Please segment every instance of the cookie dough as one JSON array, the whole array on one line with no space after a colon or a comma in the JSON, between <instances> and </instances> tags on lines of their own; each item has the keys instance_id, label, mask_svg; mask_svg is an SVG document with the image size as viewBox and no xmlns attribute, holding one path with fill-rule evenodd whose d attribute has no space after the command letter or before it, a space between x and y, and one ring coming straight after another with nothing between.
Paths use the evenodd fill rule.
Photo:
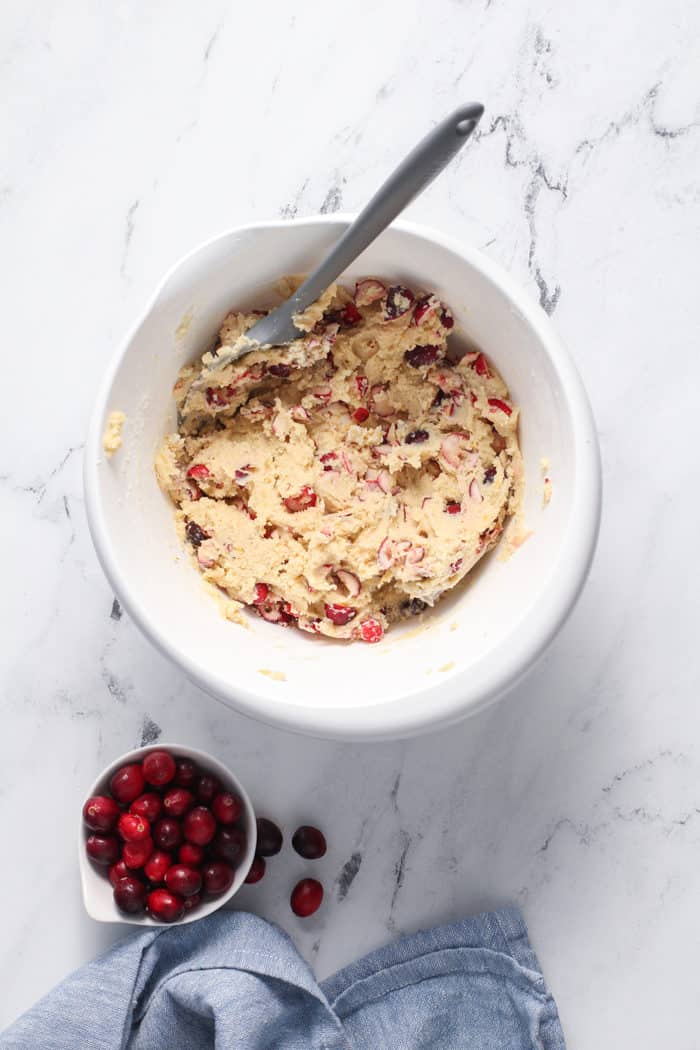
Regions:
<instances>
[{"instance_id":1,"label":"cookie dough","mask_svg":"<svg viewBox=\"0 0 700 1050\"><path fill-rule=\"evenodd\" d=\"M421 612L462 581L479 559L498 542L507 518L517 510L522 486L522 466L517 436L518 410L491 362L479 350L460 355L447 343L455 320L438 296L368 278L351 291L335 285L297 321L305 336L286 348L259 349L209 376L210 385L193 387L221 346L235 345L260 314L231 311L224 320L215 349L181 371L173 391L178 408L178 432L166 436L155 460L158 482L174 504L177 526L205 579L271 622L337 638L378 642L393 621ZM288 296L298 282L289 278L281 292Z\"/></svg>"},{"instance_id":2,"label":"cookie dough","mask_svg":"<svg viewBox=\"0 0 700 1050\"><path fill-rule=\"evenodd\" d=\"M112 456L122 445L122 431L126 418L125 414L120 411L112 411L108 417L107 423L102 440L103 448L108 458Z\"/></svg>"}]
</instances>

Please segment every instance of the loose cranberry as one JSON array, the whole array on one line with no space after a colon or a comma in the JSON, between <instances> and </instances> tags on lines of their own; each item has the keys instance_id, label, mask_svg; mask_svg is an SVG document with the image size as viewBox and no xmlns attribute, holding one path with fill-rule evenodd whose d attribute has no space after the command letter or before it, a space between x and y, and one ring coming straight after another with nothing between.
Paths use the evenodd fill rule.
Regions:
<instances>
[{"instance_id":1,"label":"loose cranberry","mask_svg":"<svg viewBox=\"0 0 700 1050\"><path fill-rule=\"evenodd\" d=\"M122 851L122 858L127 867L133 869L137 869L143 867L150 857L153 852L154 846L153 841L150 837L144 840L136 842L125 842Z\"/></svg>"},{"instance_id":2,"label":"loose cranberry","mask_svg":"<svg viewBox=\"0 0 700 1050\"><path fill-rule=\"evenodd\" d=\"M310 486L304 484L298 494L284 499L284 503L287 510L291 513L296 513L310 508L315 506L317 502L317 495Z\"/></svg>"},{"instance_id":3,"label":"loose cranberry","mask_svg":"<svg viewBox=\"0 0 700 1050\"><path fill-rule=\"evenodd\" d=\"M440 354L440 350L438 346L425 345L423 346L417 346L405 352L404 357L406 361L411 367L416 368L427 366L435 362Z\"/></svg>"},{"instance_id":4,"label":"loose cranberry","mask_svg":"<svg viewBox=\"0 0 700 1050\"><path fill-rule=\"evenodd\" d=\"M205 852L202 847L186 841L179 849L178 856L180 863L193 868L199 867L204 860Z\"/></svg>"},{"instance_id":5,"label":"loose cranberry","mask_svg":"<svg viewBox=\"0 0 700 1050\"><path fill-rule=\"evenodd\" d=\"M384 317L389 320L395 319L406 313L412 306L415 300L414 294L410 289L400 285L389 287L384 308Z\"/></svg>"},{"instance_id":6,"label":"loose cranberry","mask_svg":"<svg viewBox=\"0 0 700 1050\"><path fill-rule=\"evenodd\" d=\"M201 543L210 538L208 533L207 533L195 522L191 520L187 524L185 528L186 535L193 547L198 548L201 544Z\"/></svg>"},{"instance_id":7,"label":"loose cranberry","mask_svg":"<svg viewBox=\"0 0 700 1050\"><path fill-rule=\"evenodd\" d=\"M202 886L202 877L199 872L182 864L178 864L170 867L165 876L165 884L170 891L185 898L199 892Z\"/></svg>"},{"instance_id":8,"label":"loose cranberry","mask_svg":"<svg viewBox=\"0 0 700 1050\"><path fill-rule=\"evenodd\" d=\"M326 838L320 830L312 826L304 825L297 829L292 839L292 845L295 851L304 858L309 860L318 859L325 855L327 848Z\"/></svg>"},{"instance_id":9,"label":"loose cranberry","mask_svg":"<svg viewBox=\"0 0 700 1050\"><path fill-rule=\"evenodd\" d=\"M214 815L220 824L227 825L233 824L240 816L242 812L242 805L240 799L230 792L222 792L215 797L211 807Z\"/></svg>"},{"instance_id":10,"label":"loose cranberry","mask_svg":"<svg viewBox=\"0 0 700 1050\"><path fill-rule=\"evenodd\" d=\"M120 879L132 875L131 870L127 868L127 867L121 859L110 867L108 875L110 882L114 888Z\"/></svg>"},{"instance_id":11,"label":"loose cranberry","mask_svg":"<svg viewBox=\"0 0 700 1050\"><path fill-rule=\"evenodd\" d=\"M137 878L130 875L119 880L114 889L114 900L120 910L129 914L139 914L145 912L147 894L145 885Z\"/></svg>"},{"instance_id":12,"label":"loose cranberry","mask_svg":"<svg viewBox=\"0 0 700 1050\"><path fill-rule=\"evenodd\" d=\"M326 604L325 605L325 612L328 619L337 626L344 626L349 622L358 614L355 608L336 603Z\"/></svg>"},{"instance_id":13,"label":"loose cranberry","mask_svg":"<svg viewBox=\"0 0 700 1050\"><path fill-rule=\"evenodd\" d=\"M184 911L184 902L182 898L166 889L159 888L152 891L148 896L147 901L148 909L154 918L167 923L175 922L182 918Z\"/></svg>"},{"instance_id":14,"label":"loose cranberry","mask_svg":"<svg viewBox=\"0 0 700 1050\"><path fill-rule=\"evenodd\" d=\"M360 629L363 640L368 643L374 643L378 642L382 639L384 631L380 622L374 619L368 619L362 623Z\"/></svg>"},{"instance_id":15,"label":"loose cranberry","mask_svg":"<svg viewBox=\"0 0 700 1050\"><path fill-rule=\"evenodd\" d=\"M86 825L93 831L106 832L113 830L120 815L120 810L114 799L107 796L93 796L86 801L83 808L83 819Z\"/></svg>"},{"instance_id":16,"label":"loose cranberry","mask_svg":"<svg viewBox=\"0 0 700 1050\"><path fill-rule=\"evenodd\" d=\"M212 896L221 894L227 891L232 885L234 878L234 871L229 865L222 861L213 861L204 866L202 873L204 892L208 895Z\"/></svg>"},{"instance_id":17,"label":"loose cranberry","mask_svg":"<svg viewBox=\"0 0 700 1050\"><path fill-rule=\"evenodd\" d=\"M200 893L196 893L186 898L183 903L184 911L186 914L194 910L201 902L202 898Z\"/></svg>"},{"instance_id":18,"label":"loose cranberry","mask_svg":"<svg viewBox=\"0 0 700 1050\"><path fill-rule=\"evenodd\" d=\"M181 758L176 760L176 774L173 782L180 787L192 788L198 776L198 767L193 761L187 758Z\"/></svg>"},{"instance_id":19,"label":"loose cranberry","mask_svg":"<svg viewBox=\"0 0 700 1050\"><path fill-rule=\"evenodd\" d=\"M206 846L213 839L216 832L216 821L211 811L204 806L197 806L186 814L183 821L183 832L186 840L200 846Z\"/></svg>"},{"instance_id":20,"label":"loose cranberry","mask_svg":"<svg viewBox=\"0 0 700 1050\"><path fill-rule=\"evenodd\" d=\"M143 761L143 773L146 781L155 787L161 787L173 780L177 769L175 760L171 754L164 750L156 750L147 754Z\"/></svg>"},{"instance_id":21,"label":"loose cranberry","mask_svg":"<svg viewBox=\"0 0 700 1050\"><path fill-rule=\"evenodd\" d=\"M133 763L124 766L117 770L110 780L110 791L116 801L123 804L129 804L143 793L145 785L143 770L140 764Z\"/></svg>"},{"instance_id":22,"label":"loose cranberry","mask_svg":"<svg viewBox=\"0 0 700 1050\"><path fill-rule=\"evenodd\" d=\"M168 818L162 818L155 825L153 829L153 838L156 845L159 849L167 851L173 850L179 846L182 842L182 832L179 820Z\"/></svg>"},{"instance_id":23,"label":"loose cranberry","mask_svg":"<svg viewBox=\"0 0 700 1050\"><path fill-rule=\"evenodd\" d=\"M179 817L184 815L195 803L195 798L192 792L185 788L179 787L175 787L167 790L163 798L163 804L164 812L170 817Z\"/></svg>"},{"instance_id":24,"label":"loose cranberry","mask_svg":"<svg viewBox=\"0 0 700 1050\"><path fill-rule=\"evenodd\" d=\"M264 876L266 869L266 864L265 860L262 856L256 855L254 858L248 873L244 881L249 884L253 884L259 882Z\"/></svg>"},{"instance_id":25,"label":"loose cranberry","mask_svg":"<svg viewBox=\"0 0 700 1050\"><path fill-rule=\"evenodd\" d=\"M89 857L96 863L102 866L112 866L119 859L121 850L119 840L113 835L103 835L94 833L89 835L86 841L86 851Z\"/></svg>"},{"instance_id":26,"label":"loose cranberry","mask_svg":"<svg viewBox=\"0 0 700 1050\"><path fill-rule=\"evenodd\" d=\"M173 862L171 854L162 850L155 850L148 859L144 866L144 872L149 881L155 884L163 883L166 874Z\"/></svg>"},{"instance_id":27,"label":"loose cranberry","mask_svg":"<svg viewBox=\"0 0 700 1050\"><path fill-rule=\"evenodd\" d=\"M281 378L288 378L291 374L292 370L290 366L282 363L278 364L269 365L267 371L272 375Z\"/></svg>"},{"instance_id":28,"label":"loose cranberry","mask_svg":"<svg viewBox=\"0 0 700 1050\"><path fill-rule=\"evenodd\" d=\"M282 832L276 824L267 818L258 818L256 822L257 826L257 851L261 856L266 857L272 856L278 854L282 847L283 839Z\"/></svg>"},{"instance_id":29,"label":"loose cranberry","mask_svg":"<svg viewBox=\"0 0 700 1050\"><path fill-rule=\"evenodd\" d=\"M353 413L352 417L355 422L359 424L365 422L369 417L369 413L368 409L363 406L359 406Z\"/></svg>"},{"instance_id":30,"label":"loose cranberry","mask_svg":"<svg viewBox=\"0 0 700 1050\"><path fill-rule=\"evenodd\" d=\"M445 512L452 515L461 513L461 503L452 501L445 504Z\"/></svg>"},{"instance_id":31,"label":"loose cranberry","mask_svg":"<svg viewBox=\"0 0 700 1050\"><path fill-rule=\"evenodd\" d=\"M217 834L212 842L211 851L216 858L225 860L234 866L238 865L245 852L247 845L247 837L244 831L239 828L222 827Z\"/></svg>"},{"instance_id":32,"label":"loose cranberry","mask_svg":"<svg viewBox=\"0 0 700 1050\"><path fill-rule=\"evenodd\" d=\"M118 831L121 837L127 842L140 842L149 838L151 829L149 821L142 817L131 813L125 813L120 816L118 823Z\"/></svg>"},{"instance_id":33,"label":"loose cranberry","mask_svg":"<svg viewBox=\"0 0 700 1050\"><path fill-rule=\"evenodd\" d=\"M300 917L307 917L316 912L322 903L324 890L320 882L311 878L306 878L299 881L292 891L290 901L293 912Z\"/></svg>"},{"instance_id":34,"label":"loose cranberry","mask_svg":"<svg viewBox=\"0 0 700 1050\"><path fill-rule=\"evenodd\" d=\"M405 443L409 444L425 442L429 437L428 431L421 429L416 429L405 436Z\"/></svg>"},{"instance_id":35,"label":"loose cranberry","mask_svg":"<svg viewBox=\"0 0 700 1050\"><path fill-rule=\"evenodd\" d=\"M222 791L222 786L219 780L215 776L208 774L204 774L198 781L195 793L198 801L206 805L210 805L215 796Z\"/></svg>"},{"instance_id":36,"label":"loose cranberry","mask_svg":"<svg viewBox=\"0 0 700 1050\"><path fill-rule=\"evenodd\" d=\"M162 809L162 800L160 796L154 792L148 792L138 797L131 805L129 812L153 822L160 816Z\"/></svg>"}]
</instances>

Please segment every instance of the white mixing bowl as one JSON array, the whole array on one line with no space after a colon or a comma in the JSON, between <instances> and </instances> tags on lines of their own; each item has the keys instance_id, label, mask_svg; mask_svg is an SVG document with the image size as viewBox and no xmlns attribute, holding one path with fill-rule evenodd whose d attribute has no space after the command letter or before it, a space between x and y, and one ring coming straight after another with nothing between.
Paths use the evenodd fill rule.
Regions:
<instances>
[{"instance_id":1,"label":"white mixing bowl","mask_svg":"<svg viewBox=\"0 0 700 1050\"><path fill-rule=\"evenodd\" d=\"M475 249L413 224L398 222L379 237L343 277L349 282L367 274L435 291L452 307L459 330L491 356L521 408L521 440L526 472L525 524L534 534L505 562L492 552L462 586L427 615L425 631L411 623L393 628L379 645L339 643L251 618L249 630L227 621L177 541L171 506L155 482L153 456L164 433L176 425L171 389L179 368L209 346L227 309L270 305L273 284L281 275L308 271L347 228L348 217L330 216L239 227L201 246L174 267L117 353L98 396L85 451L85 484L88 518L97 554L120 602L150 640L202 688L242 712L272 724L315 735L355 739L397 738L445 725L479 709L511 686L545 648L569 613L584 583L594 550L600 515L600 461L594 423L582 384L547 316L500 268ZM102 450L102 433L111 410L126 413L122 448L108 461ZM547 458L554 491L549 506L542 508L542 457Z\"/></svg>"}]
</instances>

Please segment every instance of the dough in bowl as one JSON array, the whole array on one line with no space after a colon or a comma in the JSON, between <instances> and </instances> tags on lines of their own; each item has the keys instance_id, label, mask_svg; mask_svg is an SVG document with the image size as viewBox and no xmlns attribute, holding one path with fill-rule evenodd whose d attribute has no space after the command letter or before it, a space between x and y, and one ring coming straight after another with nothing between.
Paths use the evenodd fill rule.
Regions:
<instances>
[{"instance_id":1,"label":"dough in bowl","mask_svg":"<svg viewBox=\"0 0 700 1050\"><path fill-rule=\"evenodd\" d=\"M334 285L296 322L306 334L289 347L260 349L210 375L210 385L190 390L220 346L236 344L260 313L230 312L224 320L216 348L181 370L173 392L178 406L178 431L165 437L155 461L159 483L174 505L177 525L204 578L236 603L243 603L268 621L336 638L378 642L391 623L424 610L457 585L498 541L507 519L518 509L522 487L522 466L517 434L518 412L504 383L488 359L478 350L459 356L450 348L453 315L437 296L370 278L358 282L353 293ZM290 295L298 280L283 281L282 295Z\"/></svg>"}]
</instances>

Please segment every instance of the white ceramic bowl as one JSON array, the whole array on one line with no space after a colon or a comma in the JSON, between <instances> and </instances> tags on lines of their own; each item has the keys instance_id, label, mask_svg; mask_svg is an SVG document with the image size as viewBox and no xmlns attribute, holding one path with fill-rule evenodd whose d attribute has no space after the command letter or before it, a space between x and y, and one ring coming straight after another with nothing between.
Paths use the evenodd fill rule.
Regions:
<instances>
[{"instance_id":1,"label":"white ceramic bowl","mask_svg":"<svg viewBox=\"0 0 700 1050\"><path fill-rule=\"evenodd\" d=\"M186 924L205 917L225 905L242 886L254 857L257 836L255 814L249 798L241 783L226 766L205 752L175 744L159 743L155 745L138 748L121 755L104 770L87 791L85 798L109 793L109 783L114 773L123 765L142 761L146 754L155 750L167 750L177 758L189 758L196 762L203 771L216 775L226 789L238 795L243 804L243 825L247 838L246 852L236 870L233 884L226 893L211 899L205 898L197 908L172 925ZM166 924L145 916L128 915L118 909L113 899L113 888L107 876L109 869L95 864L86 856L85 843L90 833L79 814L80 825L78 839L80 876L84 903L87 912L93 919L103 922L119 922L133 925L162 927Z\"/></svg>"},{"instance_id":2,"label":"white ceramic bowl","mask_svg":"<svg viewBox=\"0 0 700 1050\"><path fill-rule=\"evenodd\" d=\"M164 433L176 425L171 389L179 367L207 348L228 308L271 304L271 288L282 274L303 272L313 266L346 228L349 218L333 216L239 227L197 248L171 270L114 358L98 397L85 451L85 489L89 524L100 561L120 601L150 640L202 688L242 712L272 724L320 736L356 739L397 738L451 723L505 692L534 661L564 622L584 583L594 550L600 515L600 461L594 423L583 386L547 315L499 267L474 248L412 224L398 221L367 249L345 275L348 283L365 274L435 290L453 309L459 330L491 356L521 408L521 436L526 472L525 516L533 536L507 562L492 553L469 580L430 614L428 630L416 635L415 623L393 629L379 645L341 644L251 618L249 631L225 620L176 540L171 506L158 488L153 473L153 456ZM108 461L100 444L108 412L119 408L127 414L123 448ZM542 456L549 461L554 495L545 510L542 505Z\"/></svg>"}]
</instances>

